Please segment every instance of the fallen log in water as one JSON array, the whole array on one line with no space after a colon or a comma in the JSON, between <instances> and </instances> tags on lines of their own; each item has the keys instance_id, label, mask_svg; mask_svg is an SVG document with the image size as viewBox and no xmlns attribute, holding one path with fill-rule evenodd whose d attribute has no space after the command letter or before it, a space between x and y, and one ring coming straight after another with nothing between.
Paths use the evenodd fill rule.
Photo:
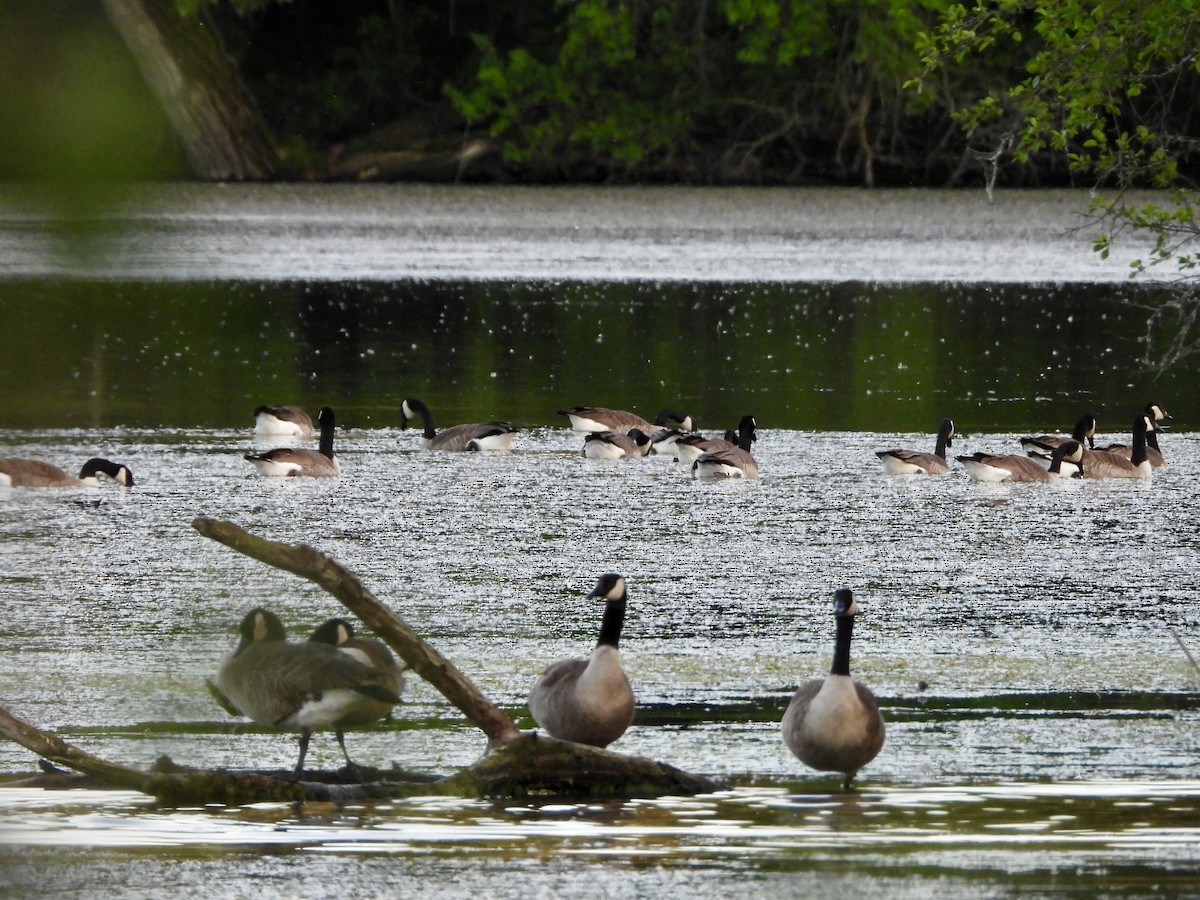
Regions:
<instances>
[{"instance_id":1,"label":"fallen log in water","mask_svg":"<svg viewBox=\"0 0 1200 900\"><path fill-rule=\"evenodd\" d=\"M556 795L599 797L643 797L667 794L696 794L720 789L723 785L706 777L687 773L666 764L524 732L451 663L376 598L352 573L312 547L287 545L257 537L228 522L199 517L192 523L198 532L255 559L313 581L335 597L389 645L414 673L427 680L487 736L487 753L476 763L446 778L398 778L376 769L367 783L344 784L327 781L289 781L284 773L237 772L180 768L162 759L153 771L145 772L102 760L22 720L0 706L0 733L49 761L83 774L99 786L140 791L172 806L306 800L351 801L434 794L476 797ZM60 772L50 771L21 784L72 785Z\"/></svg>"}]
</instances>

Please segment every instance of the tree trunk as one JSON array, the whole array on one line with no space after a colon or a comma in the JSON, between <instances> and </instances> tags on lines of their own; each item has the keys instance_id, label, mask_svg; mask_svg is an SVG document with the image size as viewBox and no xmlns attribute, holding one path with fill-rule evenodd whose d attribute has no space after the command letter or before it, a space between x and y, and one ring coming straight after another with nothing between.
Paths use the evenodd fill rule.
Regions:
<instances>
[{"instance_id":1,"label":"tree trunk","mask_svg":"<svg viewBox=\"0 0 1200 900\"><path fill-rule=\"evenodd\" d=\"M201 15L181 16L172 0L102 0L105 11L121 36L180 139L195 176L207 180L262 180L275 176L280 163L270 133L217 34Z\"/></svg>"}]
</instances>

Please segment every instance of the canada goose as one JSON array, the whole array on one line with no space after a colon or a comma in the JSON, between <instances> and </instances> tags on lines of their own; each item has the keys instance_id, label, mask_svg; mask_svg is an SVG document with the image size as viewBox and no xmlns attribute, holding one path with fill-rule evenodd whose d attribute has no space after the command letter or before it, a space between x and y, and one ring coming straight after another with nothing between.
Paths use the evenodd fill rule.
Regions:
<instances>
[{"instance_id":1,"label":"canada goose","mask_svg":"<svg viewBox=\"0 0 1200 900\"><path fill-rule=\"evenodd\" d=\"M299 757L291 780L299 780L313 729L342 725L345 717L358 715L364 698L391 706L401 702L397 692L392 689L394 673L379 671L333 645L319 641L289 642L278 616L259 607L246 615L240 626L240 640L236 650L222 661L216 677L216 688L234 708L257 723L280 730L300 730Z\"/></svg>"},{"instance_id":2,"label":"canada goose","mask_svg":"<svg viewBox=\"0 0 1200 900\"><path fill-rule=\"evenodd\" d=\"M620 574L611 573L602 576L587 598L602 598L605 605L598 642L589 659L567 659L552 663L537 680L528 695L527 706L536 723L554 738L605 747L625 733L633 718L635 700L627 677L621 666L618 646L626 610L627 597L625 580Z\"/></svg>"},{"instance_id":3,"label":"canada goose","mask_svg":"<svg viewBox=\"0 0 1200 900\"><path fill-rule=\"evenodd\" d=\"M607 431L586 433L582 453L585 458L616 460L638 458L647 455L652 445L651 439L639 429L635 428L626 433Z\"/></svg>"},{"instance_id":4,"label":"canada goose","mask_svg":"<svg viewBox=\"0 0 1200 900\"><path fill-rule=\"evenodd\" d=\"M880 460L886 472L892 475L941 475L949 473L950 469L946 459L946 449L951 447L954 433L954 426L951 418L944 418L939 429L934 453L930 453L903 449L876 451L876 455Z\"/></svg>"},{"instance_id":5,"label":"canada goose","mask_svg":"<svg viewBox=\"0 0 1200 900\"><path fill-rule=\"evenodd\" d=\"M260 454L248 454L244 458L254 464L261 474L269 476L288 476L333 477L341 474L340 465L333 451L333 442L335 426L335 417L332 408L323 407L318 414L318 422L321 428L319 447L317 451L304 448L276 448Z\"/></svg>"},{"instance_id":6,"label":"canada goose","mask_svg":"<svg viewBox=\"0 0 1200 900\"><path fill-rule=\"evenodd\" d=\"M1064 477L1079 477L1084 467L1083 458L1084 450L1080 442L1068 441L1052 451L1048 468L1027 456L990 454L981 451L969 456L956 457L964 466L972 480L984 482L1042 482Z\"/></svg>"},{"instance_id":7,"label":"canada goose","mask_svg":"<svg viewBox=\"0 0 1200 900\"><path fill-rule=\"evenodd\" d=\"M885 741L885 727L876 698L870 690L851 678L849 662L854 619L859 610L850 590L841 588L835 593L834 609L837 631L832 667L827 678L808 680L796 690L782 719L781 728L784 743L799 760L818 771L834 771L844 773L843 790L850 790L854 774L877 756Z\"/></svg>"},{"instance_id":8,"label":"canada goose","mask_svg":"<svg viewBox=\"0 0 1200 900\"><path fill-rule=\"evenodd\" d=\"M1148 455L1149 436L1155 427L1151 418L1145 415L1140 415L1133 421L1132 448L1128 456L1121 452L1102 450L1088 450L1083 455L1084 478L1111 478L1115 477L1136 478L1151 477L1153 466Z\"/></svg>"},{"instance_id":9,"label":"canada goose","mask_svg":"<svg viewBox=\"0 0 1200 900\"><path fill-rule=\"evenodd\" d=\"M674 458L678 458L678 441L687 434L679 429L671 428L661 428L650 435L650 444L649 455L657 455L670 456Z\"/></svg>"},{"instance_id":10,"label":"canada goose","mask_svg":"<svg viewBox=\"0 0 1200 900\"><path fill-rule=\"evenodd\" d=\"M509 423L497 421L452 426L439 432L435 429L432 414L424 402L412 398L403 400L401 406L402 427L406 427L410 420L420 417L423 424L421 447L426 450L455 451L475 451L510 450L517 429Z\"/></svg>"},{"instance_id":11,"label":"canada goose","mask_svg":"<svg viewBox=\"0 0 1200 900\"><path fill-rule=\"evenodd\" d=\"M1144 412L1150 419L1153 427L1146 433L1146 454L1152 468L1159 468L1166 465L1163 455L1159 446L1157 435L1165 426L1157 425L1161 420L1173 418L1158 404L1153 402L1146 405ZM1132 457L1132 445L1115 443L1099 449L1128 458Z\"/></svg>"},{"instance_id":12,"label":"canada goose","mask_svg":"<svg viewBox=\"0 0 1200 900\"><path fill-rule=\"evenodd\" d=\"M330 618L314 630L308 641L334 646L380 675L382 686L398 698L402 694L405 682L402 671L390 649L382 641L356 636L351 624L340 618ZM394 704L365 694L356 697L345 713L332 723L336 737L351 771L357 770L346 750L344 739L344 728L371 724L388 716Z\"/></svg>"},{"instance_id":13,"label":"canada goose","mask_svg":"<svg viewBox=\"0 0 1200 900\"><path fill-rule=\"evenodd\" d=\"M254 411L256 434L264 436L276 436L285 435L307 437L314 433L314 425L309 415L299 407L287 405L272 406L260 405Z\"/></svg>"},{"instance_id":14,"label":"canada goose","mask_svg":"<svg viewBox=\"0 0 1200 900\"><path fill-rule=\"evenodd\" d=\"M739 448L749 453L753 443L757 440L756 421L753 415L744 415L740 421L736 431L727 431L722 438L705 438L699 435L686 435L680 438L676 449L677 457L682 464L692 466L699 457L707 452L720 449Z\"/></svg>"},{"instance_id":15,"label":"canada goose","mask_svg":"<svg viewBox=\"0 0 1200 900\"><path fill-rule=\"evenodd\" d=\"M1089 448L1094 448L1094 437L1097 425L1095 417L1090 414L1085 414L1077 422L1071 435L1067 437L1048 435L1021 438L1020 443L1023 449L1031 453L1050 455L1054 449L1067 441L1072 440L1082 443L1086 440Z\"/></svg>"},{"instance_id":16,"label":"canada goose","mask_svg":"<svg viewBox=\"0 0 1200 900\"><path fill-rule=\"evenodd\" d=\"M134 478L127 466L100 458L91 458L82 466L78 477L72 477L59 467L37 460L12 457L0 457L0 486L17 487L64 487L95 486L99 483L98 475L103 474L126 487L134 486Z\"/></svg>"},{"instance_id":17,"label":"canada goose","mask_svg":"<svg viewBox=\"0 0 1200 900\"><path fill-rule=\"evenodd\" d=\"M628 433L632 428L637 428L646 434L651 434L659 427L668 425L672 421L676 422L682 431L688 432L696 430L696 425L691 416L669 408L662 410L652 423L633 413L601 407L576 406L556 411L561 415L567 416L574 431L595 432L610 431Z\"/></svg>"}]
</instances>

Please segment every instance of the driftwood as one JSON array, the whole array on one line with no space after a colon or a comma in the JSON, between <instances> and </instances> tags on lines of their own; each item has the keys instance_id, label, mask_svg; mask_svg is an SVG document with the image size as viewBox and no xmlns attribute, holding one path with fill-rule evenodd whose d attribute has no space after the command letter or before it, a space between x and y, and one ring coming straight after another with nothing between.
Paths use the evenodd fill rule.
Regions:
<instances>
[{"instance_id":1,"label":"driftwood","mask_svg":"<svg viewBox=\"0 0 1200 900\"><path fill-rule=\"evenodd\" d=\"M231 804L271 800L357 800L433 793L478 797L523 797L540 794L624 797L706 793L720 788L720 783L658 762L524 732L451 663L373 596L357 577L312 547L286 545L257 537L228 522L199 517L192 523L197 531L244 554L315 582L353 612L396 652L413 672L425 679L481 729L487 738L487 753L473 765L447 778L393 780L387 772L375 772L367 784L342 784L289 780L282 774L183 769L161 759L153 772L144 772L99 759L22 720L0 706L0 735L20 744L46 760L70 768L103 786L150 793L167 805ZM25 782L62 786L65 774L51 768L44 777Z\"/></svg>"}]
</instances>

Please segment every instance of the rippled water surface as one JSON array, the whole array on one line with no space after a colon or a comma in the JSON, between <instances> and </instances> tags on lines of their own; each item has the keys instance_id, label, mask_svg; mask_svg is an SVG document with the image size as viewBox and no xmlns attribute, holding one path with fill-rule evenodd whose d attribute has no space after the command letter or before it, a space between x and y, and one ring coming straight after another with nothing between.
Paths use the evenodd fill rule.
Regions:
<instances>
[{"instance_id":1,"label":"rippled water surface","mask_svg":"<svg viewBox=\"0 0 1200 900\"><path fill-rule=\"evenodd\" d=\"M1102 263L1070 229L1087 203L1082 194L929 195L900 192L658 192L165 188L66 229L0 195L2 454L46 459L72 469L96 454L129 464L138 485L61 490L0 489L0 704L92 753L130 766L291 767L296 739L227 717L204 689L250 607L272 607L297 639L341 607L317 588L198 536L195 516L223 518L271 539L313 545L345 565L524 726L526 690L547 663L595 644L599 610L584 596L604 571L625 573L631 602L621 650L640 703L634 726L614 747L722 780L714 795L623 802L566 797L494 802L427 796L387 802L169 809L131 793L0 788L0 892L29 896L499 896L841 896L868 891L887 897L1194 894L1200 878L1200 676L1187 654L1200 655L1195 367L1186 360L1157 373L1141 363L1173 334L1148 322L1155 291L1122 286L1128 247ZM1175 411L1153 479L978 486L958 467L944 479L887 478L872 451L895 446L932 448L932 429L947 412L960 421L953 452L1016 451L1021 434L1064 430L1088 408L1100 415L1099 443L1125 439L1132 414L1151 399ZM851 666L881 699L888 741L848 794L789 755L777 723L797 683L828 671L833 641L832 592L850 586L861 604ZM759 480L707 484L663 457L620 463L588 461L554 409L576 403L622 404L651 414L676 398L715 432L750 410L759 417ZM369 764L446 775L480 757L482 735L426 684L411 682L393 720L347 736L351 754ZM341 479L261 479L245 461L257 402L338 406ZM522 427L511 454L424 454L394 412L402 395L425 396L442 424L501 415ZM0 742L0 780L34 773L38 760L15 743ZM332 736L318 734L308 755L314 768L342 763Z\"/></svg>"},{"instance_id":2,"label":"rippled water surface","mask_svg":"<svg viewBox=\"0 0 1200 900\"><path fill-rule=\"evenodd\" d=\"M970 895L1092 884L1117 872L1116 889L1138 892L1150 876L1170 883L1195 869L1200 840L1197 675L1176 640L1195 643L1196 501L1189 478L1200 456L1196 434L1163 436L1170 465L1149 481L1085 481L1046 485L978 486L959 469L941 480L885 477L871 451L888 445L928 445L929 435L763 430L756 451L764 474L756 482L700 483L667 457L617 463L581 459L578 434L550 427L521 433L512 454L418 453L413 430L353 430L338 437L345 475L336 481L264 480L240 457L256 445L249 432L57 431L8 434L5 452L70 461L98 452L131 465L139 486L60 491L4 490L0 502L6 557L0 693L10 710L106 758L148 768L160 753L186 765L289 767L295 739L229 721L204 690L244 611L259 603L277 610L297 638L339 606L316 588L202 539L188 525L195 515L222 517L276 540L310 543L337 558L527 726L522 698L538 671L554 658L583 652L596 640L597 609L582 597L603 570L627 574L632 600L622 651L641 704L636 726L613 747L726 779L729 792L693 800L535 805L419 800L370 805L169 811L127 794L0 792L0 839L21 879L57 847L122 873L134 858L183 887L198 868L238 868L254 847L253 869L299 892L296 850L319 852L316 871L336 875L350 859L368 886L464 879L464 892L498 887L514 871L548 892L600 878L606 894L631 896L660 888L751 896L759 890L816 889L821 876L913 895L945 882ZM860 774L858 795L837 795L837 781L805 770L779 742L778 719L797 682L828 670L832 639L831 591L850 585L864 606L856 633L854 671L880 695L890 731L884 753ZM348 739L362 761L445 774L478 758L481 736L427 686L414 684L396 720ZM955 449L1017 449L1013 433L962 436ZM26 750L0 743L0 771L16 774L35 768ZM320 735L309 754L313 766L338 766L337 744Z\"/></svg>"}]
</instances>

